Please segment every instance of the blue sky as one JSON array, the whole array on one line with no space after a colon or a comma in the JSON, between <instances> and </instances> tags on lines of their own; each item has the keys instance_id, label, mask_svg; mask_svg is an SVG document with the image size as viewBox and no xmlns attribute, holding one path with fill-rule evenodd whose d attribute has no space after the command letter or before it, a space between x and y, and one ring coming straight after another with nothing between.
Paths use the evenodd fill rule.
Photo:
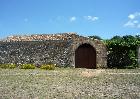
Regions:
<instances>
[{"instance_id":1,"label":"blue sky","mask_svg":"<svg viewBox=\"0 0 140 99\"><path fill-rule=\"evenodd\" d=\"M20 35L41 34L48 33L50 34L55 33L72 32L76 32L80 35L86 36L97 35L105 39L110 38L116 35L121 35L119 36L128 35L135 35L140 34L140 0L0 0L0 38L4 38L11 35Z\"/></svg>"}]
</instances>

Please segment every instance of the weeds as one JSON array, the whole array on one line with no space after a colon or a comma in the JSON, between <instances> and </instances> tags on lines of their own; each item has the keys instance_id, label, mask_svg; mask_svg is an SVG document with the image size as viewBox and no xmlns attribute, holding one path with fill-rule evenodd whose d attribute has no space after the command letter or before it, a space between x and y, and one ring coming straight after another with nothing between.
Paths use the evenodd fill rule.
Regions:
<instances>
[{"instance_id":1,"label":"weeds","mask_svg":"<svg viewBox=\"0 0 140 99\"><path fill-rule=\"evenodd\" d=\"M41 65L40 69L41 67L41 69L50 70L54 70L55 69L55 65L53 64L45 64Z\"/></svg>"},{"instance_id":2,"label":"weeds","mask_svg":"<svg viewBox=\"0 0 140 99\"><path fill-rule=\"evenodd\" d=\"M0 68L7 69L12 69L16 68L16 64L11 64L13 63L9 64L0 64Z\"/></svg>"}]
</instances>

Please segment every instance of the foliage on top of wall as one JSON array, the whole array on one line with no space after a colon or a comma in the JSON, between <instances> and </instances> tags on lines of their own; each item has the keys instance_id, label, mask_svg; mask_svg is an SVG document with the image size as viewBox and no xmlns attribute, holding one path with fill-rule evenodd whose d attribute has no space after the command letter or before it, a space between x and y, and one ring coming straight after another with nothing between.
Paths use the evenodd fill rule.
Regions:
<instances>
[{"instance_id":1,"label":"foliage on top of wall","mask_svg":"<svg viewBox=\"0 0 140 99\"><path fill-rule=\"evenodd\" d=\"M93 40L96 39L101 40L103 39L99 36L95 35L91 36L87 36L91 39Z\"/></svg>"}]
</instances>

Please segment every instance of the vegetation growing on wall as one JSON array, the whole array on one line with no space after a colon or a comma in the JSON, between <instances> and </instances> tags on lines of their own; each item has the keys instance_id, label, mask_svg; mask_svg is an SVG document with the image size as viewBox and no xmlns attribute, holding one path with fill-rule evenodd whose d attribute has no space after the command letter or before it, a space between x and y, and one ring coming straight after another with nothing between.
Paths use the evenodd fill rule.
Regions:
<instances>
[{"instance_id":1,"label":"vegetation growing on wall","mask_svg":"<svg viewBox=\"0 0 140 99\"><path fill-rule=\"evenodd\" d=\"M140 36L135 36L127 35L122 37L118 36L114 36L112 39L106 40L105 39L105 43L107 47L108 53L108 60L107 64L109 68L136 68L138 66L137 61L137 48L140 44Z\"/></svg>"},{"instance_id":2,"label":"vegetation growing on wall","mask_svg":"<svg viewBox=\"0 0 140 99\"><path fill-rule=\"evenodd\" d=\"M103 39L99 36L95 35L91 36L88 36L89 38L94 40L95 39L101 40Z\"/></svg>"}]
</instances>

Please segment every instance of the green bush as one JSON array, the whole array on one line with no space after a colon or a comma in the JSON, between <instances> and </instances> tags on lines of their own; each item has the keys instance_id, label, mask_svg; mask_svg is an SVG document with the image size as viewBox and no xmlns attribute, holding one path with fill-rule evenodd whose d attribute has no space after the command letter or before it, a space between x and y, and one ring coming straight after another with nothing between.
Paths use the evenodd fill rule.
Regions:
<instances>
[{"instance_id":1,"label":"green bush","mask_svg":"<svg viewBox=\"0 0 140 99\"><path fill-rule=\"evenodd\" d=\"M50 70L54 70L55 69L55 65L53 64L45 64L41 65L40 69L41 67L41 69Z\"/></svg>"},{"instance_id":2,"label":"green bush","mask_svg":"<svg viewBox=\"0 0 140 99\"><path fill-rule=\"evenodd\" d=\"M35 65L31 64L21 64L20 67L20 69L35 69Z\"/></svg>"},{"instance_id":3,"label":"green bush","mask_svg":"<svg viewBox=\"0 0 140 99\"><path fill-rule=\"evenodd\" d=\"M0 64L0 68L7 69L12 69L16 68L16 64Z\"/></svg>"},{"instance_id":4,"label":"green bush","mask_svg":"<svg viewBox=\"0 0 140 99\"><path fill-rule=\"evenodd\" d=\"M137 48L140 44L140 34L139 36L135 36L128 35L121 37L119 36L115 36L111 39L110 40L106 40L105 43L107 47L108 54L107 59L107 64L109 68L136 68L138 67L137 60Z\"/></svg>"}]
</instances>

